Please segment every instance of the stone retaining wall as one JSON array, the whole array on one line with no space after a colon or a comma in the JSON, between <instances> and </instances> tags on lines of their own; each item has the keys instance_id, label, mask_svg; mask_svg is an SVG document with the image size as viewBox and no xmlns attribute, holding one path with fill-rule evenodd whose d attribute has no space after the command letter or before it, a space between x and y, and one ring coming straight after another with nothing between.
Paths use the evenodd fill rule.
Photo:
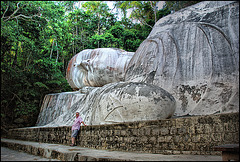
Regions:
<instances>
[{"instance_id":1,"label":"stone retaining wall","mask_svg":"<svg viewBox=\"0 0 240 162\"><path fill-rule=\"evenodd\" d=\"M220 152L213 151L213 147L217 145L235 143L239 143L239 113L227 113L229 114L224 114L188 117L149 121L131 122L118 124L100 125L82 126L80 133L77 138L77 142L79 146L100 149L105 149L123 151L129 151L151 153L176 154L199 154L203 155L205 154L220 155ZM47 127L11 129L9 132L9 138L32 141L69 145L71 142L71 127L67 126L65 127Z\"/></svg>"}]
</instances>

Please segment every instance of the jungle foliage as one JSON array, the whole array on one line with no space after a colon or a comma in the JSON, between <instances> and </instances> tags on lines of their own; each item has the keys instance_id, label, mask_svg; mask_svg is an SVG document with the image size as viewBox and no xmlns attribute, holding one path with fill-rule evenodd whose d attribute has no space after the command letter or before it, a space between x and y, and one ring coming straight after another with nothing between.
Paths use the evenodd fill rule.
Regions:
<instances>
[{"instance_id":1,"label":"jungle foliage","mask_svg":"<svg viewBox=\"0 0 240 162\"><path fill-rule=\"evenodd\" d=\"M81 8L76 7L77 1L1 1L1 127L2 130L7 130L9 126L22 127L35 125L45 94L72 91L65 78L66 68L68 63L73 56L82 50L107 47L120 48L129 51L136 51L140 44L149 34L153 26L157 20L172 12L167 6L164 9L156 10L156 1L115 1L115 8L119 9L124 15L119 21L116 14L112 13L107 4L103 1L88 1L83 3ZM133 9L132 14L127 18L126 9ZM133 19L139 22L133 23ZM168 4L170 7L174 4Z\"/></svg>"}]
</instances>

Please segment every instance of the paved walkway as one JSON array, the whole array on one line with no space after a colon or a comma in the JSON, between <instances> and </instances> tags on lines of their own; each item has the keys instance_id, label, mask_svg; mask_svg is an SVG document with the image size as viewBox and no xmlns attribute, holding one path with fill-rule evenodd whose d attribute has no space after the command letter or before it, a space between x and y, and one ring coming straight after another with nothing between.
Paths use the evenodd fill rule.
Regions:
<instances>
[{"instance_id":1,"label":"paved walkway","mask_svg":"<svg viewBox=\"0 0 240 162\"><path fill-rule=\"evenodd\" d=\"M170 155L156 154L144 153L128 152L118 151L100 150L88 148L80 147L77 146L73 147L57 144L51 144L35 142L24 141L9 139L1 139L1 143L5 145L12 146L20 146L26 150L30 147L32 151L40 150L44 149L44 156L50 158L56 158L60 159L64 161L67 160L90 161L104 161L102 160L111 161L117 161L115 160L122 161L220 161L222 160L221 156L205 155ZM20 159L16 159L16 157L22 157L26 161L30 160L28 158L22 155L21 156L22 152L15 152L15 154L11 156L11 155L7 156L6 153L2 158L2 153L1 156L1 160L5 160L3 158L15 161ZM38 159L35 155L36 161Z\"/></svg>"},{"instance_id":2,"label":"paved walkway","mask_svg":"<svg viewBox=\"0 0 240 162\"><path fill-rule=\"evenodd\" d=\"M1 147L1 161L59 161L61 160L54 159L50 159L44 158L40 156L37 156L22 152L13 150L5 147Z\"/></svg>"}]
</instances>

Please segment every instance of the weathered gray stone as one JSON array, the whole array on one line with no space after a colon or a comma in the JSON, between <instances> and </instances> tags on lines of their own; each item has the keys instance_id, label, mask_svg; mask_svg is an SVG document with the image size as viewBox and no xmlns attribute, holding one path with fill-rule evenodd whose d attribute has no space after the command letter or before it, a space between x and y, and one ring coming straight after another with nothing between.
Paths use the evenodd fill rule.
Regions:
<instances>
[{"instance_id":1,"label":"weathered gray stone","mask_svg":"<svg viewBox=\"0 0 240 162\"><path fill-rule=\"evenodd\" d=\"M163 153L167 150L171 150L173 154L180 151L180 154L185 154L184 150L192 154L213 154L218 153L212 148L215 146L227 143L239 143L239 113L225 113L223 114L185 117L179 118L174 118L161 120L141 121L128 122L115 124L81 126L81 131L78 136L76 142L78 146L99 149L106 149L128 151L137 151L153 153ZM64 127L49 127L27 128L9 129L8 138L24 141L35 141L37 146L41 143L48 143L69 145L71 142L71 126ZM188 130L186 133L179 130ZM218 122L212 123L210 119ZM156 143L154 141L151 137L155 137ZM159 129L159 133L156 133L156 129ZM177 125L169 124L171 123L176 123ZM220 156L222 152L218 152ZM211 129L208 129L210 125ZM191 131L188 131L190 127ZM3 144L2 140L0 144ZM12 147L16 148L18 147L14 146ZM207 146L207 148L203 147Z\"/></svg>"},{"instance_id":2,"label":"weathered gray stone","mask_svg":"<svg viewBox=\"0 0 240 162\"><path fill-rule=\"evenodd\" d=\"M239 2L227 1L205 1L186 8L162 18L157 22L147 39L142 43L130 61L127 68L125 79L127 81L143 82L153 84L163 88L175 97L177 104L175 116L188 115L201 115L218 113L235 112L239 112Z\"/></svg>"},{"instance_id":3,"label":"weathered gray stone","mask_svg":"<svg viewBox=\"0 0 240 162\"><path fill-rule=\"evenodd\" d=\"M46 95L44 98L40 111L36 125L39 126L45 125L51 122L56 119L60 120L61 122L61 115L71 112L75 110L71 110L72 106L78 102L82 102L85 96L85 94L84 94L77 91L73 92L67 92L51 94ZM71 117L72 118L68 120L70 120L73 118Z\"/></svg>"},{"instance_id":4,"label":"weathered gray stone","mask_svg":"<svg viewBox=\"0 0 240 162\"><path fill-rule=\"evenodd\" d=\"M89 125L108 124L114 123L135 121L148 120L154 120L170 118L174 114L175 110L175 99L168 92L157 86L145 83L117 82L119 83L111 83L106 85L102 87L97 87L93 89L89 89L88 93L73 92L56 94L56 97L52 94L46 96L38 119L37 126L43 126L47 127L52 126L67 126L72 125L75 116L75 112L79 112L85 123Z\"/></svg>"},{"instance_id":5,"label":"weathered gray stone","mask_svg":"<svg viewBox=\"0 0 240 162\"><path fill-rule=\"evenodd\" d=\"M95 49L86 49L75 55L70 61L68 65L67 70L66 77L68 82L73 89L80 89L86 86L96 87L100 87L106 84L114 82L124 81L125 70L128 63L131 58L134 54L134 52L128 52L120 49L114 48L99 48Z\"/></svg>"},{"instance_id":6,"label":"weathered gray stone","mask_svg":"<svg viewBox=\"0 0 240 162\"><path fill-rule=\"evenodd\" d=\"M96 108L91 120L93 125L98 124L112 123L125 122L146 120L153 120L170 118L174 114L175 110L175 99L166 91L159 87L150 84L142 83L136 83L120 82L118 83L106 85L99 90L100 94L95 98L97 102Z\"/></svg>"}]
</instances>

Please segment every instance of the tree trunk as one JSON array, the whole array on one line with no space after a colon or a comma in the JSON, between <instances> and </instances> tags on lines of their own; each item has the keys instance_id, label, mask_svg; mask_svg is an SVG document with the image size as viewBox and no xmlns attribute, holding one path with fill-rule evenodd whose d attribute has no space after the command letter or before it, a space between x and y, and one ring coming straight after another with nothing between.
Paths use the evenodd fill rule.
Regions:
<instances>
[{"instance_id":1,"label":"tree trunk","mask_svg":"<svg viewBox=\"0 0 240 162\"><path fill-rule=\"evenodd\" d=\"M73 41L72 52L74 56L74 43Z\"/></svg>"},{"instance_id":2,"label":"tree trunk","mask_svg":"<svg viewBox=\"0 0 240 162\"><path fill-rule=\"evenodd\" d=\"M78 19L75 20L77 20L76 23L76 37L78 34L77 25ZM77 16L77 18L78 18L78 17Z\"/></svg>"},{"instance_id":3,"label":"tree trunk","mask_svg":"<svg viewBox=\"0 0 240 162\"><path fill-rule=\"evenodd\" d=\"M98 35L100 35L100 14L99 16L98 29ZM99 39L98 41L98 49L99 47Z\"/></svg>"},{"instance_id":4,"label":"tree trunk","mask_svg":"<svg viewBox=\"0 0 240 162\"><path fill-rule=\"evenodd\" d=\"M155 20L155 25L157 20L156 11L156 3L154 7L153 1L150 1L151 6L154 12Z\"/></svg>"},{"instance_id":5,"label":"tree trunk","mask_svg":"<svg viewBox=\"0 0 240 162\"><path fill-rule=\"evenodd\" d=\"M54 38L53 40L52 47L50 55L50 60L52 58L52 54L54 43Z\"/></svg>"},{"instance_id":6,"label":"tree trunk","mask_svg":"<svg viewBox=\"0 0 240 162\"><path fill-rule=\"evenodd\" d=\"M57 53L56 64L58 61L59 53L58 52L57 41L56 41Z\"/></svg>"},{"instance_id":7,"label":"tree trunk","mask_svg":"<svg viewBox=\"0 0 240 162\"><path fill-rule=\"evenodd\" d=\"M73 45L72 49L73 51L73 55L75 55L74 48L74 44L75 46L74 41L73 39ZM73 30L73 38L74 36L74 28Z\"/></svg>"}]
</instances>

